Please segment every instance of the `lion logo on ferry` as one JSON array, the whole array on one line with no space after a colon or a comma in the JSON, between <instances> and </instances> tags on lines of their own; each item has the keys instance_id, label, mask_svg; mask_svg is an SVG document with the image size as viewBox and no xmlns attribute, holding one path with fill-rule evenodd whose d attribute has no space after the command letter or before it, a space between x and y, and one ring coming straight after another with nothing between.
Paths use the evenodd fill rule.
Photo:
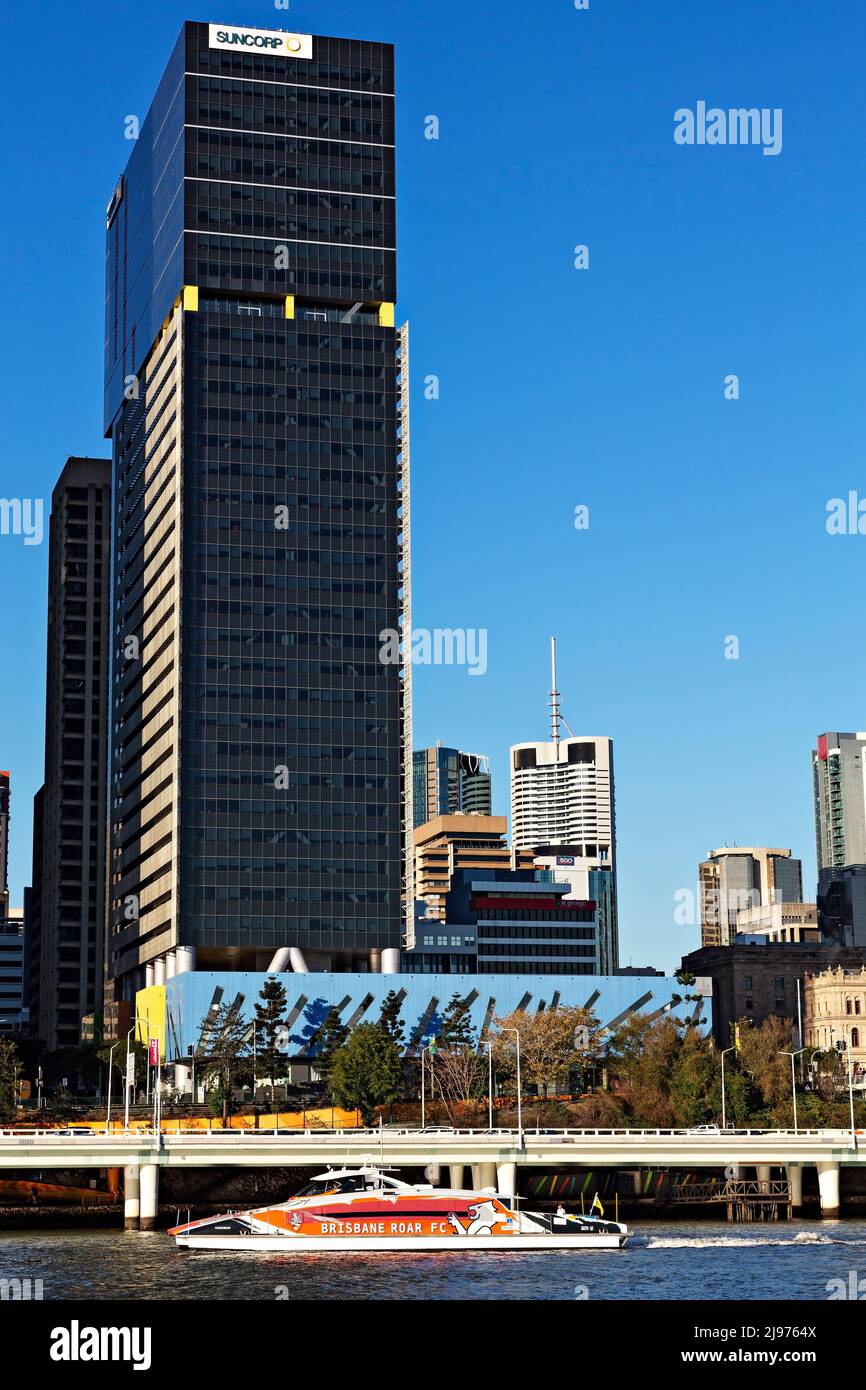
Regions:
<instances>
[{"instance_id":1,"label":"lion logo on ferry","mask_svg":"<svg viewBox=\"0 0 866 1390\"><path fill-rule=\"evenodd\" d=\"M469 1225L464 1225L455 1213L448 1213L448 1220L456 1234L465 1236L486 1235L492 1234L492 1227L502 1221L503 1215L491 1201L480 1203L470 1204L467 1209L467 1214L469 1218Z\"/></svg>"},{"instance_id":2,"label":"lion logo on ferry","mask_svg":"<svg viewBox=\"0 0 866 1390\"><path fill-rule=\"evenodd\" d=\"M303 1217L301 1213L297 1212L292 1212L290 1219L290 1224L295 1231L299 1230L303 1223Z\"/></svg>"}]
</instances>

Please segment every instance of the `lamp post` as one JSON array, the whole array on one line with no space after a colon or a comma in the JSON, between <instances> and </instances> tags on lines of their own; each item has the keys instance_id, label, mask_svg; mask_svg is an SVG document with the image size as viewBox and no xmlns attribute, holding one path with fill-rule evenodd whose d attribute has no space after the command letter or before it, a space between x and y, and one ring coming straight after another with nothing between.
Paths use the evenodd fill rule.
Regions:
<instances>
[{"instance_id":1,"label":"lamp post","mask_svg":"<svg viewBox=\"0 0 866 1390\"><path fill-rule=\"evenodd\" d=\"M110 1134L110 1116L113 1063L113 1051L120 1045L118 1041L110 1048L108 1070L107 1104L106 1115L106 1135Z\"/></svg>"},{"instance_id":2,"label":"lamp post","mask_svg":"<svg viewBox=\"0 0 866 1390\"><path fill-rule=\"evenodd\" d=\"M425 1128L426 1106L425 1083L425 1053L431 1052L431 1096L432 1094L432 1052L435 1052L435 1039L431 1039L429 1043L422 1047L420 1051L421 1061L421 1129Z\"/></svg>"},{"instance_id":3,"label":"lamp post","mask_svg":"<svg viewBox=\"0 0 866 1390\"><path fill-rule=\"evenodd\" d=\"M518 1029L513 1027L505 1027L500 1030L503 1032L513 1032L517 1038L516 1051L517 1073L517 1097L518 1119L518 1129L519 1149L524 1147L522 1116L521 1075L520 1035Z\"/></svg>"},{"instance_id":4,"label":"lamp post","mask_svg":"<svg viewBox=\"0 0 866 1390\"><path fill-rule=\"evenodd\" d=\"M492 1041L488 1039L484 1042L488 1052L488 1115L489 1129L493 1131L493 1064Z\"/></svg>"},{"instance_id":5,"label":"lamp post","mask_svg":"<svg viewBox=\"0 0 866 1390\"><path fill-rule=\"evenodd\" d=\"M137 1023L137 1018L128 1032L126 1040L126 1068L124 1085L125 1097L124 1124L124 1132L128 1134L129 1130L129 1115L130 1071L129 1065L130 1057L130 1052L129 1041L132 1033L136 1031ZM134 1066L134 1053L133 1055L133 1068Z\"/></svg>"},{"instance_id":6,"label":"lamp post","mask_svg":"<svg viewBox=\"0 0 866 1390\"><path fill-rule=\"evenodd\" d=\"M721 1051L721 1079L722 1101L722 1129L726 1130L726 1104L725 1081L725 1057L727 1053L738 1050L735 1045Z\"/></svg>"},{"instance_id":7,"label":"lamp post","mask_svg":"<svg viewBox=\"0 0 866 1390\"><path fill-rule=\"evenodd\" d=\"M791 1058L792 1091L793 1107L794 1133L798 1134L798 1126L795 1065L795 1058L807 1050L806 1048L801 1048L796 1051L790 1052L782 1050L779 1055L788 1056Z\"/></svg>"}]
</instances>

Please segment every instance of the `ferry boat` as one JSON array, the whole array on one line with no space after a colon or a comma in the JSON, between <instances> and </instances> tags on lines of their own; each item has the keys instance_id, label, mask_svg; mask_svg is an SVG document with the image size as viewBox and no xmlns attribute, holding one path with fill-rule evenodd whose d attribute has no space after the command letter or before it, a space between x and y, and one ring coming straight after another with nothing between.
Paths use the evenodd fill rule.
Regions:
<instances>
[{"instance_id":1,"label":"ferry boat","mask_svg":"<svg viewBox=\"0 0 866 1390\"><path fill-rule=\"evenodd\" d=\"M524 1210L514 1199L498 1196L494 1189L473 1190L447 1189L401 1181L380 1167L331 1170L312 1179L290 1201L261 1208L200 1219L169 1229L179 1247L210 1250L253 1250L276 1253L337 1251L510 1250L620 1249L628 1242L628 1226L593 1215L548 1214Z\"/></svg>"}]
</instances>

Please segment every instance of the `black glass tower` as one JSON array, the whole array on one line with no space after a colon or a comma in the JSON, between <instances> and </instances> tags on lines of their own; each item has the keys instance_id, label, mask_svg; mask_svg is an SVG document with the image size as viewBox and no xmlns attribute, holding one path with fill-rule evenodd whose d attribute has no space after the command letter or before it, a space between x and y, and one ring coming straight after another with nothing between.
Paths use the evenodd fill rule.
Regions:
<instances>
[{"instance_id":1,"label":"black glass tower","mask_svg":"<svg viewBox=\"0 0 866 1390\"><path fill-rule=\"evenodd\" d=\"M105 424L113 443L114 484L110 878L107 960L117 999L178 969L266 969L278 955L298 968L377 969L381 951L399 946L406 802L407 692L401 667L380 659L383 632L398 630L409 603L404 547L407 533L406 330L394 327L396 291L393 49L386 44L186 23L107 210Z\"/></svg>"}]
</instances>

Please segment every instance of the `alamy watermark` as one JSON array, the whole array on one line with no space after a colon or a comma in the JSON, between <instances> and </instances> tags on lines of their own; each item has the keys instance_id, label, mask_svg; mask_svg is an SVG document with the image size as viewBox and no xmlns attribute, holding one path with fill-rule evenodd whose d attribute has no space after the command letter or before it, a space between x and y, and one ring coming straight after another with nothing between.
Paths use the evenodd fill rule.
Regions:
<instances>
[{"instance_id":1,"label":"alamy watermark","mask_svg":"<svg viewBox=\"0 0 866 1390\"><path fill-rule=\"evenodd\" d=\"M488 634L486 629L432 629L417 628L412 630L407 649L412 665L451 665L468 667L469 676L481 676L487 672L487 642ZM379 634L379 660L384 665L402 665L405 659L401 631L397 629L383 629Z\"/></svg>"},{"instance_id":2,"label":"alamy watermark","mask_svg":"<svg viewBox=\"0 0 866 1390\"><path fill-rule=\"evenodd\" d=\"M44 1297L44 1286L42 1278L5 1278L0 1278L0 1301L42 1301Z\"/></svg>"},{"instance_id":3,"label":"alamy watermark","mask_svg":"<svg viewBox=\"0 0 866 1390\"><path fill-rule=\"evenodd\" d=\"M694 111L689 108L679 108L674 114L674 141L679 145L761 145L763 156L776 156L782 152L782 135L783 113L781 108L734 108L726 110L708 106L704 100L698 100Z\"/></svg>"},{"instance_id":4,"label":"alamy watermark","mask_svg":"<svg viewBox=\"0 0 866 1390\"><path fill-rule=\"evenodd\" d=\"M40 545L44 536L43 520L44 514L43 499L17 498L0 498L0 536L12 535L23 536L25 545Z\"/></svg>"}]
</instances>

